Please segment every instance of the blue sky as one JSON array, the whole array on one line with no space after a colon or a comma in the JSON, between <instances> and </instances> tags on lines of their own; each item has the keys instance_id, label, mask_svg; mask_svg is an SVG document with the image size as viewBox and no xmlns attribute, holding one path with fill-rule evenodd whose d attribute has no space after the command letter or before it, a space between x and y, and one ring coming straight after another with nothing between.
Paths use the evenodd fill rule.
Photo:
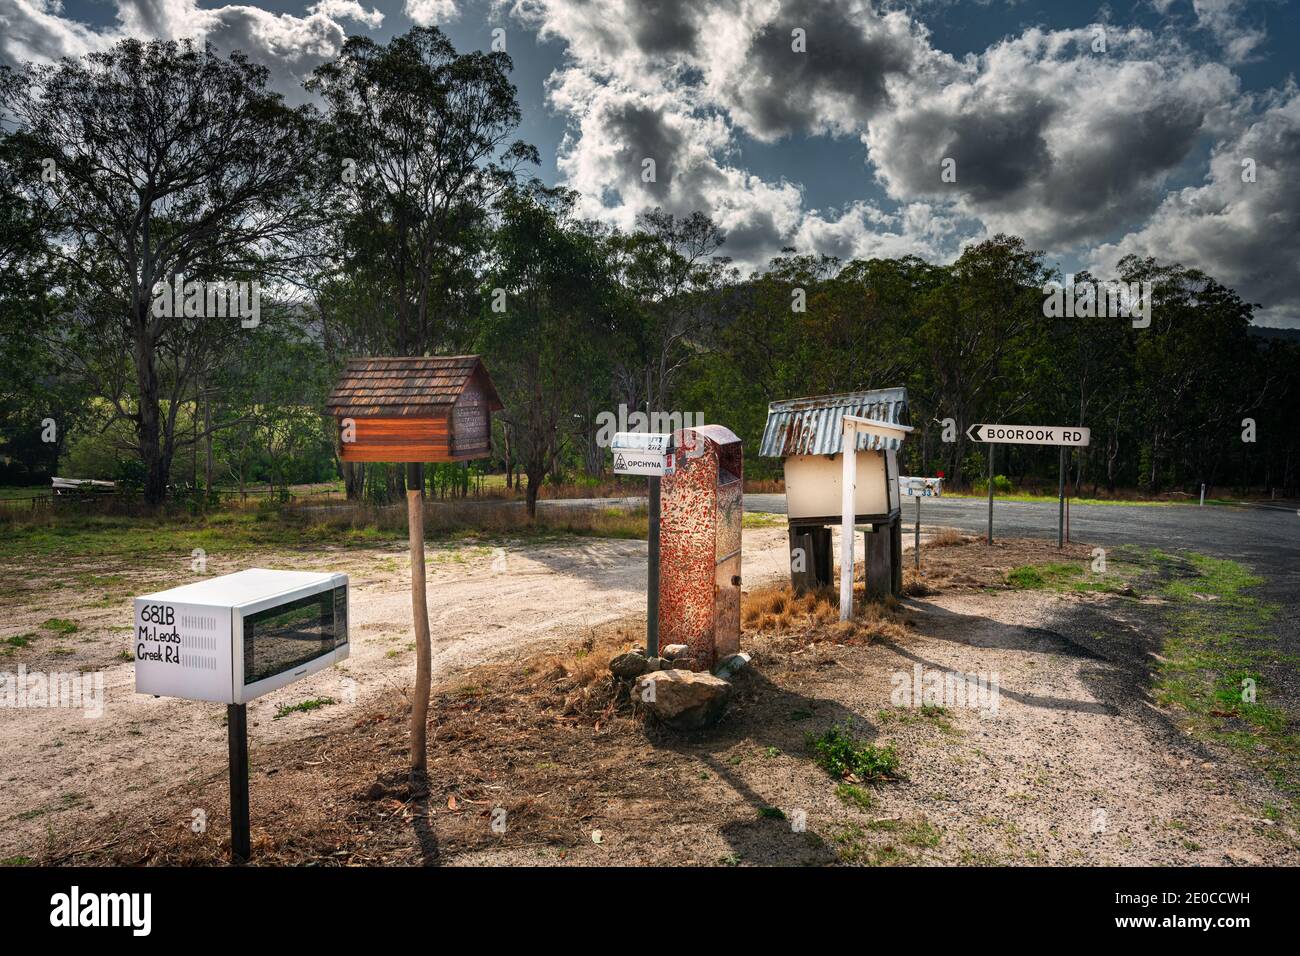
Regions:
<instances>
[{"instance_id":1,"label":"blue sky","mask_svg":"<svg viewBox=\"0 0 1300 956\"><path fill-rule=\"evenodd\" d=\"M645 207L710 212L729 234L725 251L744 267L760 267L783 247L846 257L909 254L949 262L968 243L1002 230L1020 235L1068 272L1085 266L1105 275L1124 254L1149 255L1202 268L1262 305L1261 323L1300 327L1300 99L1293 71L1300 48L1300 19L1294 5L1274 0L1157 0L1103 4L838 0L720 0L707 4L668 0L254 0L246 4L183 0L0 0L0 58L8 62L80 54L124 36L205 36L223 50L238 46L269 65L279 88L300 99L299 81L353 32L384 40L417 22L442 27L459 49L490 47L493 27L503 27L525 120L519 134L542 152L541 178L579 189L583 213L627 228ZM641 176L648 157L657 163L655 182ZM941 178L950 160L955 182Z\"/></svg>"}]
</instances>

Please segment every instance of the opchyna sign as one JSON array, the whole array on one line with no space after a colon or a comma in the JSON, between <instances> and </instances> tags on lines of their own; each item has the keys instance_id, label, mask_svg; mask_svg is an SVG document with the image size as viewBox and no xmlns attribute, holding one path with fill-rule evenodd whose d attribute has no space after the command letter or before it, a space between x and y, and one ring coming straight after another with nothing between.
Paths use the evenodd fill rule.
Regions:
<instances>
[{"instance_id":1,"label":"opchyna sign","mask_svg":"<svg viewBox=\"0 0 1300 956\"><path fill-rule=\"evenodd\" d=\"M1085 427L1051 426L1032 426L993 424L974 424L965 432L972 441L996 443L1076 446L1082 447L1090 445L1090 429Z\"/></svg>"}]
</instances>

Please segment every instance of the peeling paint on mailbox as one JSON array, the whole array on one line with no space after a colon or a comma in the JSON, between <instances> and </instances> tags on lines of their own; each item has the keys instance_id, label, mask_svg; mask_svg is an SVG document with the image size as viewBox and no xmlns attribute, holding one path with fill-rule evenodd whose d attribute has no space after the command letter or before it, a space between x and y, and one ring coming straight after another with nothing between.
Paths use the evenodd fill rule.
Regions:
<instances>
[{"instance_id":1,"label":"peeling paint on mailbox","mask_svg":"<svg viewBox=\"0 0 1300 956\"><path fill-rule=\"evenodd\" d=\"M691 648L691 668L697 671L712 670L720 660L740 649L741 538L743 517L743 456L741 440L723 426L712 425L675 432L675 473L662 479L662 513L660 539L660 647L679 642Z\"/></svg>"}]
</instances>

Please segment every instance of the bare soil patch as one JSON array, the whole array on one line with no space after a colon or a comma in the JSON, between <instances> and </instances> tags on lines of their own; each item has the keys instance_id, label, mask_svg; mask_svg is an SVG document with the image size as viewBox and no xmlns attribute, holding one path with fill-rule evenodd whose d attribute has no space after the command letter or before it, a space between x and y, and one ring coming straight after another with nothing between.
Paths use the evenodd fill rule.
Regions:
<instances>
[{"instance_id":1,"label":"bare soil patch","mask_svg":"<svg viewBox=\"0 0 1300 956\"><path fill-rule=\"evenodd\" d=\"M1193 742L1148 698L1130 660L1095 649L1097 618L1120 621L1106 639L1121 642L1142 624L1143 604L1111 594L1009 590L1007 573L1029 562L1084 560L1089 549L1010 540L988 548L978 541L925 551L925 596L876 607L847 625L826 621L828 595L793 596L779 587L753 587L746 598L744 647L755 659L737 678L733 702L719 727L690 735L664 731L620 697L604 666L611 655L641 641L644 623L634 613L568 630L569 639L445 675L438 681L430 722L430 790L412 792L404 776L407 704L400 690L379 693L347 713L295 714L278 723L304 722L291 738L253 731L253 853L259 863L706 865L767 864L1297 864L1300 836L1267 812L1277 795L1233 763L1231 755ZM224 862L228 837L224 763L212 753L188 762L141 801L51 834L47 862L155 864ZM815 763L807 739L838 725L864 744L892 745L900 758L899 780L864 784L834 779ZM897 707L890 696L919 667L923 673L998 675L998 707ZM196 808L209 823L202 833L192 827ZM782 534L768 549L781 560Z\"/></svg>"}]
</instances>

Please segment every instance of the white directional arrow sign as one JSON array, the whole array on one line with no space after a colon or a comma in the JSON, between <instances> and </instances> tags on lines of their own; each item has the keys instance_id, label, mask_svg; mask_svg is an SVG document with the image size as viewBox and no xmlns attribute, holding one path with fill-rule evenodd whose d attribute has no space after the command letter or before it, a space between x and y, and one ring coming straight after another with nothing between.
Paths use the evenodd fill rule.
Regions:
<instances>
[{"instance_id":1,"label":"white directional arrow sign","mask_svg":"<svg viewBox=\"0 0 1300 956\"><path fill-rule=\"evenodd\" d=\"M972 441L994 443L1073 446L1083 447L1090 445L1090 429L1085 427L1067 426L1037 426L981 423L970 426L966 433Z\"/></svg>"}]
</instances>

